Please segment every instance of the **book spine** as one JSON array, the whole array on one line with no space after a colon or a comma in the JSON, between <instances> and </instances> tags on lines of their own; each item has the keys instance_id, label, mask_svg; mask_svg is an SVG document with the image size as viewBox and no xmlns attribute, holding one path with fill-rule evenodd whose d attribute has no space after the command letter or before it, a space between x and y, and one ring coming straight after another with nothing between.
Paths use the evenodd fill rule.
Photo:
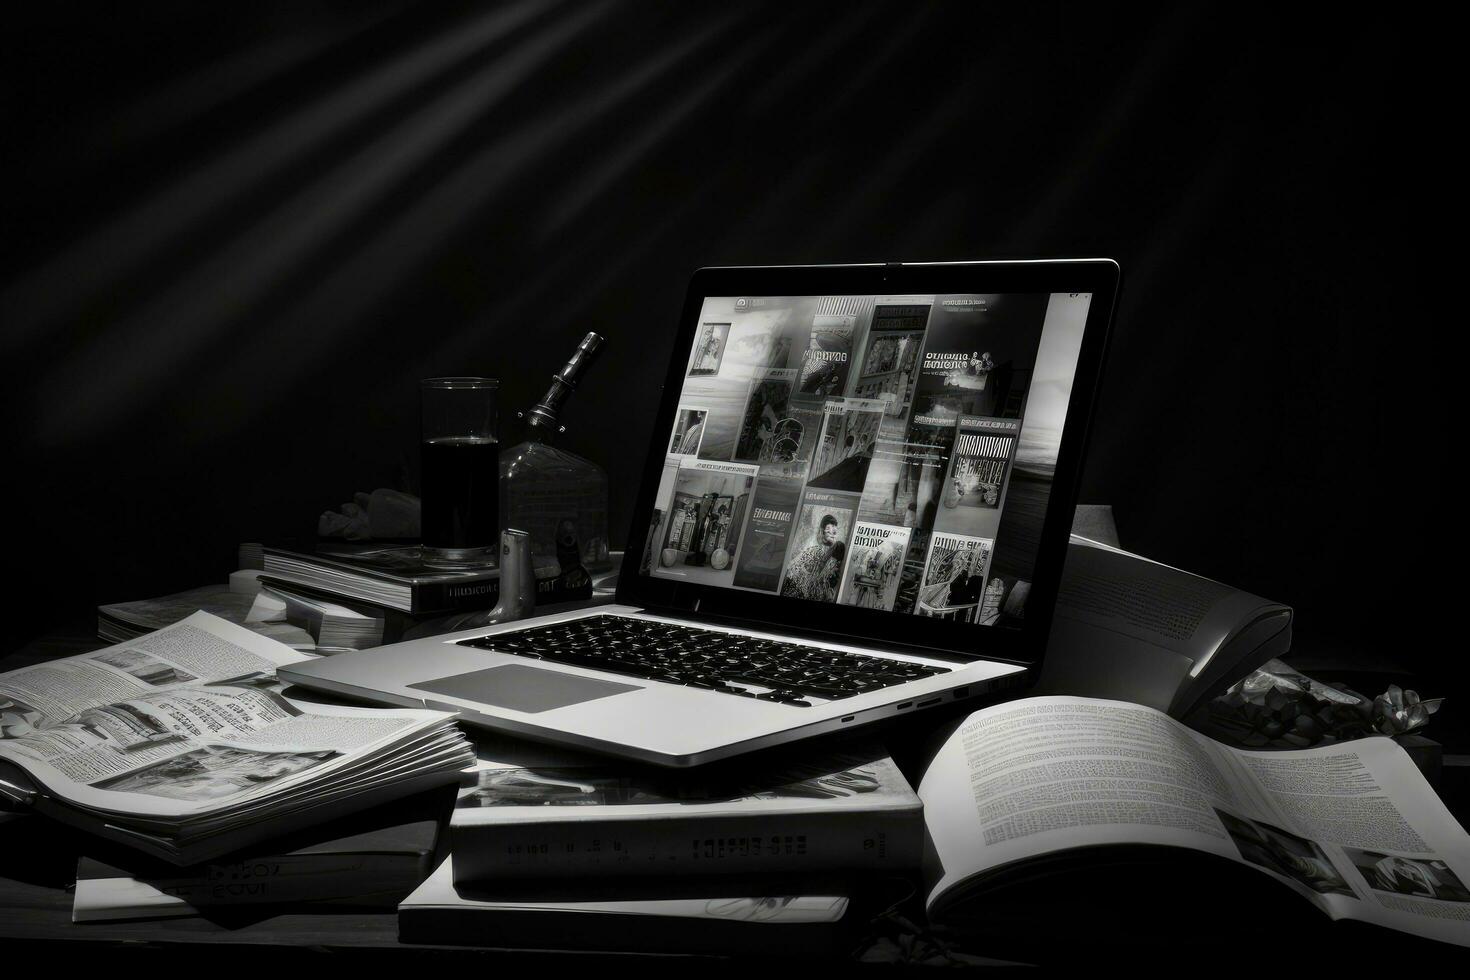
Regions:
<instances>
[{"instance_id":1,"label":"book spine","mask_svg":"<svg viewBox=\"0 0 1470 980\"><path fill-rule=\"evenodd\" d=\"M704 818L599 820L464 825L451 822L450 835L456 882L467 883L520 878L539 879L567 878L589 874L624 876L682 874L702 876L778 872L906 870L918 867L923 839L922 811L915 809L834 813L728 815Z\"/></svg>"},{"instance_id":2,"label":"book spine","mask_svg":"<svg viewBox=\"0 0 1470 980\"><path fill-rule=\"evenodd\" d=\"M422 583L412 587L411 612L415 616L487 609L495 605L499 594L499 579L497 577L468 582L440 583Z\"/></svg>"}]
</instances>

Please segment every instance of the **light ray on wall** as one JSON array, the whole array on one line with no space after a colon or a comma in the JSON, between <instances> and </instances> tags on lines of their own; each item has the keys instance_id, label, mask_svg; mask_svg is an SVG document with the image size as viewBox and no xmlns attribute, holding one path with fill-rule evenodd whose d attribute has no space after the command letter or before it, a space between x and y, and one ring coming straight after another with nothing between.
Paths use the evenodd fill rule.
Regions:
<instances>
[{"instance_id":1,"label":"light ray on wall","mask_svg":"<svg viewBox=\"0 0 1470 980\"><path fill-rule=\"evenodd\" d=\"M8 352L75 317L89 297L116 280L145 265L164 246L275 173L331 141L402 94L463 63L557 5L553 0L521 0L448 32L236 144L227 147L195 169L186 179L150 198L46 262L0 298L0 352Z\"/></svg>"}]
</instances>

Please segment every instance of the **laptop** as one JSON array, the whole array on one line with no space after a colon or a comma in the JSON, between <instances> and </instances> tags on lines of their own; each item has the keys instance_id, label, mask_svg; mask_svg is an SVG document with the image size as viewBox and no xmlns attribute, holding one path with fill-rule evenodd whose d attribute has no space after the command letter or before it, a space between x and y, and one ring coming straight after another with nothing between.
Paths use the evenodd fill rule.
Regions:
<instances>
[{"instance_id":1,"label":"laptop","mask_svg":"<svg viewBox=\"0 0 1470 980\"><path fill-rule=\"evenodd\" d=\"M964 701L1006 697L1033 682L1042 658L1067 544L1088 423L1119 280L1115 261L1089 259L701 269L692 276L666 375L614 603L379 647L282 668L281 678L306 687L379 703L456 711L468 724L663 766L691 766Z\"/></svg>"}]
</instances>

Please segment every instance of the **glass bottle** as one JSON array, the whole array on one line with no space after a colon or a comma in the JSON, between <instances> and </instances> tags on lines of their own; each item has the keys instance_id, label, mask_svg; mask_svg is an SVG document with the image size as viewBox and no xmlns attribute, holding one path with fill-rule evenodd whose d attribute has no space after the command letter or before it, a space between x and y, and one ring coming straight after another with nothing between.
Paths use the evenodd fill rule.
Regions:
<instances>
[{"instance_id":1,"label":"glass bottle","mask_svg":"<svg viewBox=\"0 0 1470 980\"><path fill-rule=\"evenodd\" d=\"M605 471L595 463L554 445L555 438L566 430L560 422L561 409L605 341L596 333L588 333L552 382L544 397L529 411L521 414L523 442L501 452L500 465L501 498L504 511L502 525L529 531L533 560L539 569L556 562L563 577L576 577L578 562L585 572L605 571L611 567L608 532L608 481Z\"/></svg>"}]
</instances>

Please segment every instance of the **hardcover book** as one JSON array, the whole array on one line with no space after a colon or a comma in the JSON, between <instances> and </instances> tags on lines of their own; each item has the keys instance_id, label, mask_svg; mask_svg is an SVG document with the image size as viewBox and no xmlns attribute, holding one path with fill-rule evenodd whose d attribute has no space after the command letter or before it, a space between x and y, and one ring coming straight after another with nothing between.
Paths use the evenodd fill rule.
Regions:
<instances>
[{"instance_id":1,"label":"hardcover book","mask_svg":"<svg viewBox=\"0 0 1470 980\"><path fill-rule=\"evenodd\" d=\"M746 766L721 767L690 773L598 765L529 766L483 761L462 788L450 822L451 847L456 857L456 880L471 882L523 878L566 878L589 874L620 876L677 874L716 875L773 872L819 872L915 868L923 841L920 801L891 759L876 745L787 759L765 772Z\"/></svg>"},{"instance_id":2,"label":"hardcover book","mask_svg":"<svg viewBox=\"0 0 1470 980\"><path fill-rule=\"evenodd\" d=\"M399 938L403 942L563 950L656 951L663 953L724 952L748 943L765 953L837 952L852 942L850 899L840 887L817 890L812 887L788 893L734 879L703 882L657 880L644 885L621 880L614 891L594 883L566 882L508 889L490 884L464 884L456 879L454 855L448 856L437 870L398 906Z\"/></svg>"},{"instance_id":3,"label":"hardcover book","mask_svg":"<svg viewBox=\"0 0 1470 980\"><path fill-rule=\"evenodd\" d=\"M358 600L414 616L423 616L493 607L499 595L499 567L492 564L463 569L446 569L427 562L419 545L358 544L324 541L276 545L244 544L239 550L240 567L257 569L280 581L311 587L336 596ZM585 574L579 577L580 587L572 588L562 582L562 566L554 557L536 556L537 601L540 605L591 597Z\"/></svg>"}]
</instances>

